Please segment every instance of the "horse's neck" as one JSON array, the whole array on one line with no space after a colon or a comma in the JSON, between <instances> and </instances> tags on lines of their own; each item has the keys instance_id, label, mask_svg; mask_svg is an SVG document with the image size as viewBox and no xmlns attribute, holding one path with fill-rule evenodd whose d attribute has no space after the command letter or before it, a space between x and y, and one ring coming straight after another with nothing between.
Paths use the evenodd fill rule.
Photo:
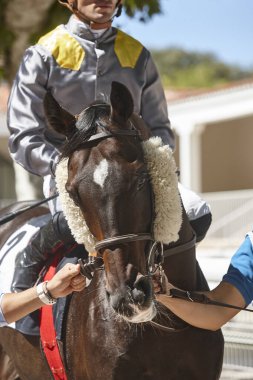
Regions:
<instances>
[{"instance_id":1,"label":"horse's neck","mask_svg":"<svg viewBox=\"0 0 253 380\"><path fill-rule=\"evenodd\" d=\"M193 247L186 250L182 248L182 252L173 255L166 258L163 267L169 281L174 285L183 289L192 290L196 289L197 282L196 265L196 261L195 244ZM183 221L182 226L179 233L179 240L172 246L182 246L192 240L194 236L194 234L187 217L185 211L183 211Z\"/></svg>"},{"instance_id":2,"label":"horse's neck","mask_svg":"<svg viewBox=\"0 0 253 380\"><path fill-rule=\"evenodd\" d=\"M126 322L123 329L119 327L120 318L115 317L115 312L112 311L106 291L105 286L105 279L103 271L96 271L90 285L82 292L74 292L69 307L65 330L66 333L64 341L69 343L65 345L66 366L69 370L69 378L86 380L91 378L90 376L96 368L99 359L103 361L107 367L106 360L117 360L117 355L112 353L115 347L117 352L123 352L128 348L129 342L128 334L129 330L129 326ZM115 377L107 377L105 372L105 379L109 378L112 379ZM107 353L110 352L109 358ZM99 377L95 376L96 380Z\"/></svg>"}]
</instances>

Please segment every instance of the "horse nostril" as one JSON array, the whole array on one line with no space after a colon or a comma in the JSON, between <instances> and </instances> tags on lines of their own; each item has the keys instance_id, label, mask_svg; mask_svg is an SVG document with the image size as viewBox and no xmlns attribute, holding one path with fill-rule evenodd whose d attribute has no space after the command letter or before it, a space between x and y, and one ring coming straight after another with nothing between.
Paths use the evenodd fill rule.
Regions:
<instances>
[{"instance_id":1,"label":"horse nostril","mask_svg":"<svg viewBox=\"0 0 253 380\"><path fill-rule=\"evenodd\" d=\"M152 295L152 287L151 283L150 278L145 276L141 276L141 278L140 276L136 282L135 281L134 288L140 291L146 295L146 297L151 297Z\"/></svg>"},{"instance_id":2,"label":"horse nostril","mask_svg":"<svg viewBox=\"0 0 253 380\"><path fill-rule=\"evenodd\" d=\"M143 291L136 288L134 288L132 292L132 295L134 302L140 305L142 305L145 301L145 295Z\"/></svg>"},{"instance_id":3,"label":"horse nostril","mask_svg":"<svg viewBox=\"0 0 253 380\"><path fill-rule=\"evenodd\" d=\"M148 277L141 275L142 276L138 276L138 278L134 285L134 287L132 291L132 296L134 303L138 304L139 306L143 306L149 304L147 303L151 302L152 296L152 287L150 279Z\"/></svg>"}]
</instances>

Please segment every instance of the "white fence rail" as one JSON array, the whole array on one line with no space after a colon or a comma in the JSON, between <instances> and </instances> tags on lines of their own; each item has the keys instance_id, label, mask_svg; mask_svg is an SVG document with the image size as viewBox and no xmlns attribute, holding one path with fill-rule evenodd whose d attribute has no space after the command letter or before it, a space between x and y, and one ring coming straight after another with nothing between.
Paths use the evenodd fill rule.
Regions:
<instances>
[{"instance_id":1,"label":"white fence rail","mask_svg":"<svg viewBox=\"0 0 253 380\"><path fill-rule=\"evenodd\" d=\"M208 234L208 239L222 239L226 240L230 239L235 240L242 239L248 231L252 229L253 223L253 190L243 190L239 191L230 191L214 193L206 193L201 196L210 204L213 217L213 221Z\"/></svg>"}]
</instances>

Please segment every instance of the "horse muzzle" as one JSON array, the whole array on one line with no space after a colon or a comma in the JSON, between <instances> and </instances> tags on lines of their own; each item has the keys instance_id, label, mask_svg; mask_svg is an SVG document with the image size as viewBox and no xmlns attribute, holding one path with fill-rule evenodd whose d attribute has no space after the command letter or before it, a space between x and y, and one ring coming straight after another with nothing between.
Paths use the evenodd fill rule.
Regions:
<instances>
[{"instance_id":1,"label":"horse muzzle","mask_svg":"<svg viewBox=\"0 0 253 380\"><path fill-rule=\"evenodd\" d=\"M156 313L156 309L153 300L153 291L152 284L149 278L144 276L139 276L138 281L137 279L132 288L128 285L119 288L112 294L110 294L110 301L111 305L115 312L128 322L135 323L141 323L151 321L155 317Z\"/></svg>"}]
</instances>

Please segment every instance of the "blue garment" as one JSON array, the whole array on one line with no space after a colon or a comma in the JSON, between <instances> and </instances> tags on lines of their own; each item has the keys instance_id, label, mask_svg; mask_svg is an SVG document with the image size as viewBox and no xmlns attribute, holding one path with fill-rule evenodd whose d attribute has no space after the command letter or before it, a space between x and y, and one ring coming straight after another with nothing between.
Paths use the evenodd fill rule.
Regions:
<instances>
[{"instance_id":1,"label":"blue garment","mask_svg":"<svg viewBox=\"0 0 253 380\"><path fill-rule=\"evenodd\" d=\"M4 316L1 308L1 304L2 298L4 294L2 294L4 293L0 294L0 327L6 326L7 324L7 323Z\"/></svg>"},{"instance_id":2,"label":"blue garment","mask_svg":"<svg viewBox=\"0 0 253 380\"><path fill-rule=\"evenodd\" d=\"M233 256L229 267L227 273L223 277L223 281L227 282L235 286L242 295L247 306L253 299L253 236L252 232L247 234L244 241L236 252Z\"/></svg>"}]
</instances>

